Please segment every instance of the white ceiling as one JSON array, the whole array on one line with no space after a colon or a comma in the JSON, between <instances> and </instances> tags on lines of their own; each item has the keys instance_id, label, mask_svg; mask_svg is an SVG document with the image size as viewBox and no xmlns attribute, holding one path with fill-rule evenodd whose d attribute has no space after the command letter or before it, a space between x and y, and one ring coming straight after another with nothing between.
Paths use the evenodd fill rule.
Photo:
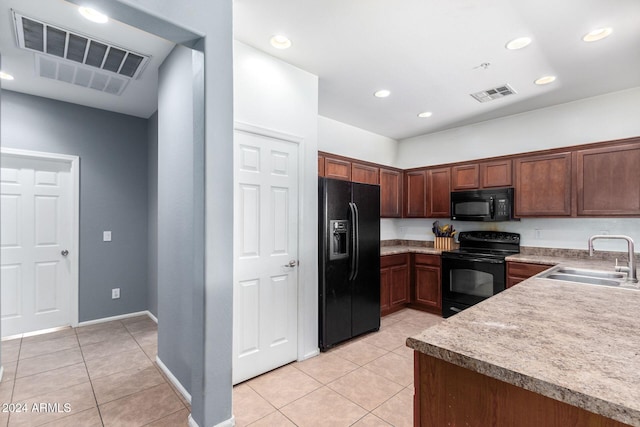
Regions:
<instances>
[{"instance_id":1,"label":"white ceiling","mask_svg":"<svg viewBox=\"0 0 640 427\"><path fill-rule=\"evenodd\" d=\"M321 115L396 139L400 139L629 88L640 86L640 1L636 0L453 0L234 0L234 38L319 76L319 111ZM468 94L505 84L510 84L518 94L481 104ZM613 35L594 44L582 42L582 36L593 29L606 26L613 28ZM278 50L270 46L269 39L273 34L285 34L294 43L289 50ZM510 40L522 36L534 38L531 45L519 51L508 51L504 46ZM557 80L548 86L536 86L532 81L546 74L557 75ZM383 100L373 97L375 90L387 88L393 93ZM431 118L418 118L417 114L423 111L434 112ZM486 62L492 64L486 69L477 66Z\"/></svg>"},{"instance_id":2,"label":"white ceiling","mask_svg":"<svg viewBox=\"0 0 640 427\"><path fill-rule=\"evenodd\" d=\"M640 4L639 0L483 0L234 0L234 24L235 38L318 76L320 80L319 111L321 115L396 139L400 139L634 87L640 86ZM149 117L157 108L157 69L174 45L167 41L114 21L102 26L85 20L77 13L77 6L62 0L2 0L0 7L0 49L3 69L17 77L14 81L2 81L3 88L142 117ZM152 57L140 79L131 82L121 96L111 95L35 76L34 53L17 48L11 8L27 15ZM509 83L518 94L480 104L468 94L501 85ZM610 38L589 45L580 39L588 30L609 25L614 31ZM270 46L269 39L273 34L285 34L293 40L293 46L287 50L277 50ZM518 52L504 49L506 42L518 36L531 36L534 42ZM535 86L533 80L547 74L557 75L557 81L547 86ZM383 99L373 97L373 92L383 88L391 90L391 96ZM421 111L433 111L431 118L417 118ZM478 66L483 63L491 63L487 69Z\"/></svg>"},{"instance_id":3,"label":"white ceiling","mask_svg":"<svg viewBox=\"0 0 640 427\"><path fill-rule=\"evenodd\" d=\"M11 74L16 78L12 81L2 80L2 88L24 93L31 94L140 117L147 118L157 110L157 70L175 44L113 20L105 24L97 24L84 19L78 12L78 6L62 0L1 0L0 12L0 51L2 55L2 70ZM18 48L16 41L16 34L13 20L12 9L26 16L130 50L151 57L149 62L138 79L130 81L125 90L119 96L37 76L35 69L35 53Z\"/></svg>"}]
</instances>

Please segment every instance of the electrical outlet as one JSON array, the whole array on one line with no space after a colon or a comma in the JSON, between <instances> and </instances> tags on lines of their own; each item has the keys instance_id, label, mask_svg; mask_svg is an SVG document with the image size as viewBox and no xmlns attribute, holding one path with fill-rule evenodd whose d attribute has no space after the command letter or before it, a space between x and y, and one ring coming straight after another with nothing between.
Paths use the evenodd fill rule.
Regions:
<instances>
[{"instance_id":1,"label":"electrical outlet","mask_svg":"<svg viewBox=\"0 0 640 427\"><path fill-rule=\"evenodd\" d=\"M106 242L110 242L112 239L112 232L110 231L103 231L103 241Z\"/></svg>"},{"instance_id":2,"label":"electrical outlet","mask_svg":"<svg viewBox=\"0 0 640 427\"><path fill-rule=\"evenodd\" d=\"M113 288L112 291L112 299L119 299L120 297L120 288Z\"/></svg>"},{"instance_id":3,"label":"electrical outlet","mask_svg":"<svg viewBox=\"0 0 640 427\"><path fill-rule=\"evenodd\" d=\"M537 239L541 239L542 235L542 233L540 229L535 229L535 238Z\"/></svg>"}]
</instances>

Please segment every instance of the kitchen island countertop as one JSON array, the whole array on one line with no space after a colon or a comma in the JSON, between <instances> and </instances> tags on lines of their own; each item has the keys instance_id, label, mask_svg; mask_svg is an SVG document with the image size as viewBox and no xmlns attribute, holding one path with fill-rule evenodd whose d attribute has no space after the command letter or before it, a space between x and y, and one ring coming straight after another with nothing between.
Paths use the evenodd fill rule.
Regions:
<instances>
[{"instance_id":1,"label":"kitchen island countertop","mask_svg":"<svg viewBox=\"0 0 640 427\"><path fill-rule=\"evenodd\" d=\"M438 324L407 340L407 345L415 350L462 367L540 394L634 426L640 426L640 297L640 291L571 283L533 277ZM564 265L576 267L602 268L586 261L574 260Z\"/></svg>"}]
</instances>

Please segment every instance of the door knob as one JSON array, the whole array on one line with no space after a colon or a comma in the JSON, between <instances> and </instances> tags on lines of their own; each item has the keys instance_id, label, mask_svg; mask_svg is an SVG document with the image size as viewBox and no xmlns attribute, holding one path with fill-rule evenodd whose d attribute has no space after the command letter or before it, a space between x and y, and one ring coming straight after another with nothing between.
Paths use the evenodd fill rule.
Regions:
<instances>
[{"instance_id":1,"label":"door knob","mask_svg":"<svg viewBox=\"0 0 640 427\"><path fill-rule=\"evenodd\" d=\"M298 265L298 261L296 260L290 260L289 263L284 265L284 267L294 267Z\"/></svg>"},{"instance_id":2,"label":"door knob","mask_svg":"<svg viewBox=\"0 0 640 427\"><path fill-rule=\"evenodd\" d=\"M66 250L62 250L61 252L62 256L66 256L65 257L69 254L69 251L65 249Z\"/></svg>"}]
</instances>

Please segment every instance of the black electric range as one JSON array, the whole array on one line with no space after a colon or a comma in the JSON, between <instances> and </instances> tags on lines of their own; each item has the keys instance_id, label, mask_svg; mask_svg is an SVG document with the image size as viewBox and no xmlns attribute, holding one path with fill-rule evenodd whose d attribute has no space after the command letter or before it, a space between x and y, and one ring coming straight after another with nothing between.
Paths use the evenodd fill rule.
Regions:
<instances>
[{"instance_id":1,"label":"black electric range","mask_svg":"<svg viewBox=\"0 0 640 427\"><path fill-rule=\"evenodd\" d=\"M510 255L520 253L520 235L516 233L489 231L470 231L460 233L458 237L460 248L456 250L442 252L442 303L443 317L449 317L500 292L506 288L506 265L505 258Z\"/></svg>"}]
</instances>

